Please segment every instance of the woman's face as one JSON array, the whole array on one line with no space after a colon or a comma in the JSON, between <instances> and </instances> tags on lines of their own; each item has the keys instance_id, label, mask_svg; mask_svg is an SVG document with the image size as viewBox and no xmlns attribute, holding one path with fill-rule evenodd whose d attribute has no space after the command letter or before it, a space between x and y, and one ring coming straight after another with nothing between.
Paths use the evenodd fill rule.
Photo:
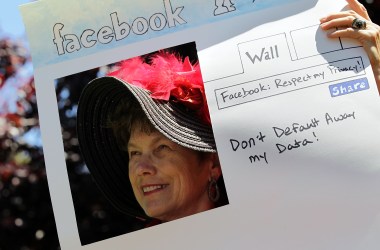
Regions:
<instances>
[{"instance_id":1,"label":"woman's face","mask_svg":"<svg viewBox=\"0 0 380 250\"><path fill-rule=\"evenodd\" d=\"M216 155L210 154L203 157L196 151L181 146L173 142L157 131L148 134L137 129L133 129L131 135L128 145L129 161L129 176L135 196L137 200L148 216L165 221L172 220L210 209L214 206L209 200L207 190L208 181L211 176L217 179L220 175L220 166L215 167L215 159Z\"/></svg>"}]
</instances>

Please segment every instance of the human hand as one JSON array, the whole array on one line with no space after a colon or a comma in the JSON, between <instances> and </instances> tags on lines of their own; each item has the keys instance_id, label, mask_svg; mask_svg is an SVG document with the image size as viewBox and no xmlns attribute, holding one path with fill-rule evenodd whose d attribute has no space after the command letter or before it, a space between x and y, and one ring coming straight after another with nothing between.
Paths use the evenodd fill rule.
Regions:
<instances>
[{"instance_id":1,"label":"human hand","mask_svg":"<svg viewBox=\"0 0 380 250\"><path fill-rule=\"evenodd\" d=\"M324 30L333 29L326 35L330 38L351 38L360 42L367 54L368 54L380 95L380 26L372 22L365 7L356 0L346 0L351 10L330 14L325 17L320 19L320 27ZM355 19L365 21L365 27L357 28L359 27L354 28L353 23Z\"/></svg>"}]
</instances>

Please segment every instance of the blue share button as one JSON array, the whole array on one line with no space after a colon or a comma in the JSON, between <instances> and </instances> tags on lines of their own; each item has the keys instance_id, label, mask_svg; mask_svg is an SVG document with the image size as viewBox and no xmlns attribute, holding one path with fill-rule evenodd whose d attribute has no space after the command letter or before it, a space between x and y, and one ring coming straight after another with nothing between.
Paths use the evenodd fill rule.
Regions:
<instances>
[{"instance_id":1,"label":"blue share button","mask_svg":"<svg viewBox=\"0 0 380 250\"><path fill-rule=\"evenodd\" d=\"M349 81L331 85L329 87L330 93L332 97L335 97L352 93L369 89L369 84L367 78L359 78L361 79L357 79Z\"/></svg>"}]
</instances>

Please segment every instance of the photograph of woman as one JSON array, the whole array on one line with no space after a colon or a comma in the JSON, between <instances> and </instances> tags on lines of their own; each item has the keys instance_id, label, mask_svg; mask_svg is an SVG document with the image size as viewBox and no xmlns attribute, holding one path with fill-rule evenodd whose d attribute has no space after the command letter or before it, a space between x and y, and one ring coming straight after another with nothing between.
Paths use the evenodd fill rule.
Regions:
<instances>
[{"instance_id":1,"label":"photograph of woman","mask_svg":"<svg viewBox=\"0 0 380 250\"><path fill-rule=\"evenodd\" d=\"M118 64L105 76L91 81L83 90L78 104L77 121L77 134L82 155L93 178L105 197L119 210L128 215L146 220L148 226L181 218L228 204L221 168L216 150L203 84L199 63L190 61L189 57L184 58L171 49L129 59Z\"/></svg>"}]
</instances>

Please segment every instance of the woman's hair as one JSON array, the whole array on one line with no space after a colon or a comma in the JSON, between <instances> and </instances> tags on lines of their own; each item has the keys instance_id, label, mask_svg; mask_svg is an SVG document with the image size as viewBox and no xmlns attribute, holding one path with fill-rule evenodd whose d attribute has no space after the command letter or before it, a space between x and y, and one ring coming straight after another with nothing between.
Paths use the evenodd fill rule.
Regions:
<instances>
[{"instance_id":1,"label":"woman's hair","mask_svg":"<svg viewBox=\"0 0 380 250\"><path fill-rule=\"evenodd\" d=\"M109 113L108 121L108 125L112 130L117 143L119 148L124 151L128 151L128 143L133 129L138 129L142 132L149 134L157 130L152 124L147 117L141 107L137 101L126 101L122 99L116 107L114 111ZM208 152L196 151L199 155L200 159L204 159L209 153Z\"/></svg>"},{"instance_id":2,"label":"woman's hair","mask_svg":"<svg viewBox=\"0 0 380 250\"><path fill-rule=\"evenodd\" d=\"M140 131L149 134L157 130L155 128L151 123L145 114L140 106L137 101L126 101L122 99L116 107L114 111L109 113L108 121L108 125L112 130L119 148L124 151L128 150L127 146L133 129L140 129Z\"/></svg>"}]
</instances>

